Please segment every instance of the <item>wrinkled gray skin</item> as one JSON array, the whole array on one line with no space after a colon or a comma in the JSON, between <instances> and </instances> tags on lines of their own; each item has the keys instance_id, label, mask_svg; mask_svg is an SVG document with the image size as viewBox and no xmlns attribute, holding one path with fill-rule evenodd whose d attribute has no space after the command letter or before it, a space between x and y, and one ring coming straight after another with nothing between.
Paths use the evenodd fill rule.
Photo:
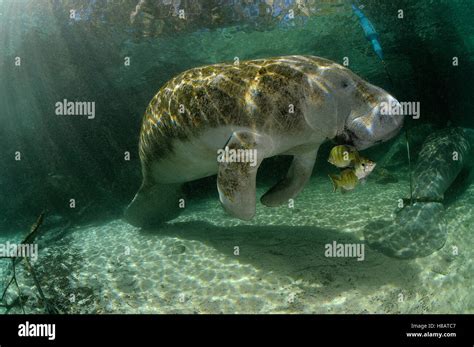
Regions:
<instances>
[{"instance_id":1,"label":"wrinkled gray skin","mask_svg":"<svg viewBox=\"0 0 474 347\"><path fill-rule=\"evenodd\" d=\"M423 198L435 200L442 200L446 191L455 179L460 171L467 163L466 158L471 150L470 144L463 128L449 128L432 133L426 140L419 154L419 160L414 170L413 174L416 179L414 183L413 192L414 198ZM458 155L457 161L454 155L455 151Z\"/></svg>"},{"instance_id":2,"label":"wrinkled gray skin","mask_svg":"<svg viewBox=\"0 0 474 347\"><path fill-rule=\"evenodd\" d=\"M441 203L431 202L424 203L415 203L400 210L395 215L394 221L386 221L383 220L370 223L364 231L364 235L370 247L379 251L388 256L396 258L409 259L427 256L439 249L445 244L446 236L447 223L444 217L444 208Z\"/></svg>"},{"instance_id":3,"label":"wrinkled gray skin","mask_svg":"<svg viewBox=\"0 0 474 347\"><path fill-rule=\"evenodd\" d=\"M442 203L445 191L449 188L463 167L466 167L469 163L468 157L471 153L470 142L466 131L460 128L448 128L436 132L427 137L419 154L419 159L413 173L414 186L413 191L414 204L406 206L395 214L394 221L376 221L366 226L364 233L366 239L370 247L376 249L389 256L399 258L407 259L427 256L443 247L447 237L447 222L444 217L444 207ZM458 156L456 161L454 156L455 151Z\"/></svg>"}]
</instances>

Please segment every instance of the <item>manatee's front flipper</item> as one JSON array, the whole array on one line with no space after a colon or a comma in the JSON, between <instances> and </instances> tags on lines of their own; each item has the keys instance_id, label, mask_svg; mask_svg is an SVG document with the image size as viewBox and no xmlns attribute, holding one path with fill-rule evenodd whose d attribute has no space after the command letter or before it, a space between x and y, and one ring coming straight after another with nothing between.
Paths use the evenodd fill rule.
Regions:
<instances>
[{"instance_id":1,"label":"manatee's front flipper","mask_svg":"<svg viewBox=\"0 0 474 347\"><path fill-rule=\"evenodd\" d=\"M261 197L261 203L269 207L275 207L287 203L289 199L296 197L310 179L317 155L317 149L305 153L296 155L295 155L285 178L279 182Z\"/></svg>"},{"instance_id":2,"label":"manatee's front flipper","mask_svg":"<svg viewBox=\"0 0 474 347\"><path fill-rule=\"evenodd\" d=\"M256 208L256 176L258 168L262 161L270 152L272 148L272 140L266 136L247 131L239 131L233 133L225 147L229 152L242 150L254 156L252 161L239 162L230 158L218 158L219 163L217 181L217 186L220 200L224 208L230 215L243 220L251 220L255 214Z\"/></svg>"},{"instance_id":3,"label":"manatee's front flipper","mask_svg":"<svg viewBox=\"0 0 474 347\"><path fill-rule=\"evenodd\" d=\"M162 184L143 184L125 211L124 217L127 222L138 227L153 227L177 217L180 211L179 204L179 200L181 197L181 184L166 185Z\"/></svg>"}]
</instances>

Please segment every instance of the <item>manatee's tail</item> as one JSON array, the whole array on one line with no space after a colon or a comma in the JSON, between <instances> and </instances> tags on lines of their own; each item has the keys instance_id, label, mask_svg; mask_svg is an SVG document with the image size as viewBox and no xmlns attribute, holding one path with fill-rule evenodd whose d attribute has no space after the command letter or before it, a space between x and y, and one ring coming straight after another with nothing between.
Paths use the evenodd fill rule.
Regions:
<instances>
[{"instance_id":1,"label":"manatee's tail","mask_svg":"<svg viewBox=\"0 0 474 347\"><path fill-rule=\"evenodd\" d=\"M182 198L181 191L181 184L172 184L168 185L162 184L149 185L143 184L132 201L126 209L124 215L125 220L132 225L140 227L150 227L158 225L175 218L179 215L181 209L179 207L179 199Z\"/></svg>"}]
</instances>

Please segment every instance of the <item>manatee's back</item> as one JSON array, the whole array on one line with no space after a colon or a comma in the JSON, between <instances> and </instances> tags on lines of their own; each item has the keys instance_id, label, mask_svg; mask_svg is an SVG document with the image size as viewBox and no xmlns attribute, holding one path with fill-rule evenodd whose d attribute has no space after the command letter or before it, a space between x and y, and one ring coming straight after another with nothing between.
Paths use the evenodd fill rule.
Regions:
<instances>
[{"instance_id":1,"label":"manatee's back","mask_svg":"<svg viewBox=\"0 0 474 347\"><path fill-rule=\"evenodd\" d=\"M290 56L276 58L245 61L237 65L231 64L220 64L196 68L183 72L166 83L153 98L147 107L143 120L140 138L140 156L144 167L172 153L174 140L185 141L191 137L198 136L204 130L230 125L246 127L262 131L281 132L296 131L305 125L300 109L300 104L304 99L304 95L310 87L308 83L306 73L313 73L322 65L329 65L333 63L317 57Z\"/></svg>"}]
</instances>

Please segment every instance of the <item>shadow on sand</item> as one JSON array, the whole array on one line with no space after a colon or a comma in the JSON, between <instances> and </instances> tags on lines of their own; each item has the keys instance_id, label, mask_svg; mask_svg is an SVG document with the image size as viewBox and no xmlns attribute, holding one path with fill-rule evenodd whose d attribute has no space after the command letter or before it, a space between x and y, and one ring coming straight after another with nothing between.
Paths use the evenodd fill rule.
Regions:
<instances>
[{"instance_id":1,"label":"shadow on sand","mask_svg":"<svg viewBox=\"0 0 474 347\"><path fill-rule=\"evenodd\" d=\"M362 291L364 295L380 291L382 286L389 284L396 288L411 286L416 286L420 270L416 263L389 258L378 252L370 249L365 244L364 251L364 260L358 262L357 258L341 257L325 257L325 245L334 243L361 243L359 239L349 233L309 226L256 226L246 225L231 227L219 227L206 222L198 221L169 224L159 230L141 230L148 235L174 237L181 239L198 241L243 264L249 264L253 266L264 274L272 273L289 277L294 281L302 280L304 289L317 288L314 294L324 294L328 297L333 298L348 290ZM239 255L234 255L235 247L239 247ZM396 298L394 293L394 303Z\"/></svg>"}]
</instances>

